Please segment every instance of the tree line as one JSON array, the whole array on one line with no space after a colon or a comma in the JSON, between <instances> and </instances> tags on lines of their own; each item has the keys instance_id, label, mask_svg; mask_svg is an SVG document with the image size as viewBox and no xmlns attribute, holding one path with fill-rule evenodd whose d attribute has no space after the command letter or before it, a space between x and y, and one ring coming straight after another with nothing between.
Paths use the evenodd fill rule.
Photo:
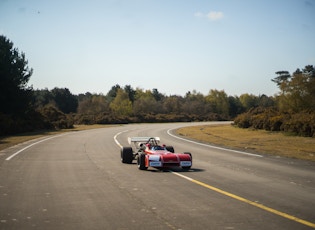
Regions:
<instances>
[{"instance_id":1,"label":"tree line","mask_svg":"<svg viewBox=\"0 0 315 230\"><path fill-rule=\"evenodd\" d=\"M105 94L97 94L88 92L76 95L72 94L68 88L40 89L35 90L27 84L33 71L29 66L24 53L20 53L17 48L13 48L13 43L4 36L0 36L0 75L1 79L0 92L0 135L4 135L41 129L50 129L71 128L75 124L106 124L152 122L208 121L215 120L235 120L235 125L245 128L249 127L264 128L264 126L255 126L252 119L254 115L252 113L265 115L266 111L274 110L281 114L292 114L303 113L314 114L315 102L314 77L314 67L310 65L301 70L297 69L291 76L288 71L278 71L276 77L272 79L278 86L280 90L279 94L273 96L261 95L256 95L245 93L239 96L228 96L224 90L211 89L207 95L195 91L188 91L184 96L174 95L167 95L160 93L158 89L148 89L134 88L130 85L121 86L116 84Z\"/></svg>"},{"instance_id":2,"label":"tree line","mask_svg":"<svg viewBox=\"0 0 315 230\"><path fill-rule=\"evenodd\" d=\"M159 92L158 89L146 90L138 88L135 89L129 85L121 86L117 84L113 86L106 95L100 94L93 94L88 92L84 94L74 95L66 88L61 88L34 90L34 104L38 111L49 108L57 109L65 114L70 114L75 124L102 124L119 123L142 122L160 122L183 121L229 120L253 107L261 106L266 107L273 106L275 102L273 97L269 97L265 95L257 96L250 94L242 94L240 97L236 96L229 96L222 90L211 90L206 96L196 91L188 92L184 96L174 95L168 96Z\"/></svg>"},{"instance_id":3,"label":"tree line","mask_svg":"<svg viewBox=\"0 0 315 230\"><path fill-rule=\"evenodd\" d=\"M280 90L280 91L275 97L275 106L266 108L254 107L246 112L239 115L235 118L234 122L238 127L247 128L264 129L270 131L282 131L296 135L312 137L315 137L315 69L313 65L307 65L301 70L298 68L292 75L287 71L280 71L276 72L276 77L271 80L276 83Z\"/></svg>"}]
</instances>

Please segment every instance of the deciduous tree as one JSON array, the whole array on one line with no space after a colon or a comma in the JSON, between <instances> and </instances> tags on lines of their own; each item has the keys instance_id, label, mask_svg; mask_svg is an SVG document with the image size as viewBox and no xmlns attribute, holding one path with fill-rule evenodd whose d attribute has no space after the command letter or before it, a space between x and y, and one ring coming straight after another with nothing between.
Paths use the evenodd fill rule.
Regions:
<instances>
[{"instance_id":1,"label":"deciduous tree","mask_svg":"<svg viewBox=\"0 0 315 230\"><path fill-rule=\"evenodd\" d=\"M109 111L109 104L105 96L101 95L95 95L97 94L89 96L79 101L78 108L78 113L81 114L95 115Z\"/></svg>"},{"instance_id":2,"label":"deciduous tree","mask_svg":"<svg viewBox=\"0 0 315 230\"><path fill-rule=\"evenodd\" d=\"M229 114L229 100L227 95L224 90L218 91L220 90L210 90L210 91L207 97L206 96L206 101L211 104L212 111L216 113L221 114L224 116L228 116Z\"/></svg>"},{"instance_id":3,"label":"deciduous tree","mask_svg":"<svg viewBox=\"0 0 315 230\"><path fill-rule=\"evenodd\" d=\"M135 115L140 114L147 113L145 114L153 113L157 113L159 110L159 105L160 105L155 99L151 91L149 90L144 91L140 89L137 89L136 92L136 99L133 106L133 110Z\"/></svg>"},{"instance_id":4,"label":"deciduous tree","mask_svg":"<svg viewBox=\"0 0 315 230\"><path fill-rule=\"evenodd\" d=\"M246 111L250 110L249 109L257 107L259 103L258 101L259 101L258 97L252 94L245 93L241 95L240 96L239 98L241 103L245 110Z\"/></svg>"},{"instance_id":5,"label":"deciduous tree","mask_svg":"<svg viewBox=\"0 0 315 230\"><path fill-rule=\"evenodd\" d=\"M78 101L75 95L72 94L69 89L65 88L59 88L55 87L51 92L54 100L58 109L65 113L67 113L76 112L78 105Z\"/></svg>"},{"instance_id":6,"label":"deciduous tree","mask_svg":"<svg viewBox=\"0 0 315 230\"><path fill-rule=\"evenodd\" d=\"M115 115L118 116L130 116L132 113L132 104L127 93L123 90L122 89L118 89L117 92L115 99L110 103L110 107Z\"/></svg>"},{"instance_id":7,"label":"deciduous tree","mask_svg":"<svg viewBox=\"0 0 315 230\"><path fill-rule=\"evenodd\" d=\"M298 68L291 76L288 71L280 71L275 73L280 76L275 77L272 81L277 83L278 86L281 91L278 97L278 105L281 111L286 111L291 110L289 111L299 112L305 110L309 110L307 109L314 110L315 108L315 71L313 65L307 65L302 71Z\"/></svg>"}]
</instances>

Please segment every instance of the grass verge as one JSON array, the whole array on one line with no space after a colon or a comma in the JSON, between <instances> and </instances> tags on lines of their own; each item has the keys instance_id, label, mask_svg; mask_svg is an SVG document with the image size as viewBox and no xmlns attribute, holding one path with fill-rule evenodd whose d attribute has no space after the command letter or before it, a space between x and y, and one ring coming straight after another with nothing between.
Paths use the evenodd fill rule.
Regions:
<instances>
[{"instance_id":1,"label":"grass verge","mask_svg":"<svg viewBox=\"0 0 315 230\"><path fill-rule=\"evenodd\" d=\"M211 144L254 153L263 153L286 157L315 161L315 138L293 136L289 136L279 132L271 132L262 130L244 129L238 128L231 125L219 125L217 126L209 125L199 126L186 127L178 129L177 132L181 136Z\"/></svg>"}]
</instances>

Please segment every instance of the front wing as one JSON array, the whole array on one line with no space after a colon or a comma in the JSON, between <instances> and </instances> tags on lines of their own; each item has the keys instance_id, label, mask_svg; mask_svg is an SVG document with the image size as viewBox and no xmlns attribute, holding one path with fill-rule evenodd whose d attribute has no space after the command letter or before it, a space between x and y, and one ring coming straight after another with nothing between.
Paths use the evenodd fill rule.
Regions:
<instances>
[{"instance_id":1,"label":"front wing","mask_svg":"<svg viewBox=\"0 0 315 230\"><path fill-rule=\"evenodd\" d=\"M159 168L172 167L177 166L186 168L192 166L192 161L190 155L186 154L171 154L167 155L147 155L146 160L146 166L149 167L155 167Z\"/></svg>"}]
</instances>

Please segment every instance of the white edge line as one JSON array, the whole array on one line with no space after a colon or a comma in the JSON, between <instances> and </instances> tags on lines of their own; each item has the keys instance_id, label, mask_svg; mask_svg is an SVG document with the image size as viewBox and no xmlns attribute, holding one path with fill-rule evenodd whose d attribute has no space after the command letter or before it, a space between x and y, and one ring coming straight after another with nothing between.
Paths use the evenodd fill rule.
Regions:
<instances>
[{"instance_id":1,"label":"white edge line","mask_svg":"<svg viewBox=\"0 0 315 230\"><path fill-rule=\"evenodd\" d=\"M262 155L254 154L241 151L229 149L215 146L208 144L201 143L194 141L179 137L171 133L172 130L175 130L173 129L169 129L168 131L167 129L167 134L175 138L186 141L192 143L208 147L216 149L228 151L237 153L245 155L253 156L258 157L263 157Z\"/></svg>"},{"instance_id":2,"label":"white edge line","mask_svg":"<svg viewBox=\"0 0 315 230\"><path fill-rule=\"evenodd\" d=\"M124 147L119 143L119 141L117 139L118 136L123 133L128 131L130 130L126 130L118 133L114 136L114 140L119 147L122 148Z\"/></svg>"},{"instance_id":3,"label":"white edge line","mask_svg":"<svg viewBox=\"0 0 315 230\"><path fill-rule=\"evenodd\" d=\"M171 173L183 178L189 181L192 181L195 180L189 177L178 173L171 170L168 171L171 172Z\"/></svg>"},{"instance_id":4,"label":"white edge line","mask_svg":"<svg viewBox=\"0 0 315 230\"><path fill-rule=\"evenodd\" d=\"M27 149L35 145L48 140L58 137L65 135L67 134L59 134L61 135L57 135L52 137L46 138L42 140L36 142L27 146L20 150L16 152L7 158L5 159L8 161L10 160L17 155Z\"/></svg>"}]
</instances>

